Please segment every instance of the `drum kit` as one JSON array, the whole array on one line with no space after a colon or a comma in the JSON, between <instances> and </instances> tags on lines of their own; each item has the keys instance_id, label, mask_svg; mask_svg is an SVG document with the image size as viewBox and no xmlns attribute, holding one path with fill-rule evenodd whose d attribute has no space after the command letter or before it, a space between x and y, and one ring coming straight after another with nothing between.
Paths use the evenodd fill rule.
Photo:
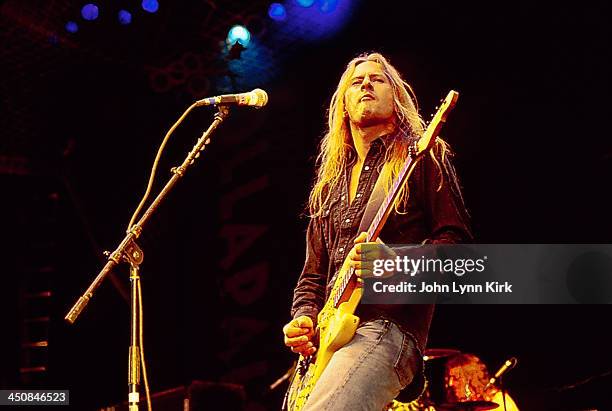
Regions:
<instances>
[{"instance_id":1,"label":"drum kit","mask_svg":"<svg viewBox=\"0 0 612 411\"><path fill-rule=\"evenodd\" d=\"M448 348L433 348L425 350L423 358L425 362L425 368L427 376L427 382L425 390L422 396L418 399L409 403L405 403L394 401L386 407L385 411L479 411L499 409L499 404L489 401L475 401L445 402L449 396L447 392L448 388L445 386L443 374L440 369L443 367L443 361L435 361L440 359L445 360L456 355L461 354L460 350Z\"/></svg>"}]
</instances>

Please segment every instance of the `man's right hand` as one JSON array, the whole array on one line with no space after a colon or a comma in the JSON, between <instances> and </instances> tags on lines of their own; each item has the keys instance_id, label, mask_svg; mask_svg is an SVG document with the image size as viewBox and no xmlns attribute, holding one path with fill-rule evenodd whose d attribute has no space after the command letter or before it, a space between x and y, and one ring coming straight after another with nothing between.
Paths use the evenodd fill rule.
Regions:
<instances>
[{"instance_id":1,"label":"man's right hand","mask_svg":"<svg viewBox=\"0 0 612 411\"><path fill-rule=\"evenodd\" d=\"M284 342L286 346L290 347L292 352L300 354L303 356L310 356L317 350L312 341L312 338L314 334L313 323L312 319L307 316L300 316L291 321L283 327L284 338Z\"/></svg>"}]
</instances>

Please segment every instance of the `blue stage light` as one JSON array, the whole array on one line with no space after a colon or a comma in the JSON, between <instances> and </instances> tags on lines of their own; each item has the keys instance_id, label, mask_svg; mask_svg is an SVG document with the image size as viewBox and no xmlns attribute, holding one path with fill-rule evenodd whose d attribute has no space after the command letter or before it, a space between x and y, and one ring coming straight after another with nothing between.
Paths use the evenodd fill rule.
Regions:
<instances>
[{"instance_id":1,"label":"blue stage light","mask_svg":"<svg viewBox=\"0 0 612 411\"><path fill-rule=\"evenodd\" d=\"M119 23L123 25L127 25L131 23L132 17L131 13L125 10L120 10L118 14L118 17Z\"/></svg>"},{"instance_id":2,"label":"blue stage light","mask_svg":"<svg viewBox=\"0 0 612 411\"><path fill-rule=\"evenodd\" d=\"M158 11L159 5L158 1L156 0L143 0L142 3L142 8L146 11L150 13L154 13Z\"/></svg>"},{"instance_id":3,"label":"blue stage light","mask_svg":"<svg viewBox=\"0 0 612 411\"><path fill-rule=\"evenodd\" d=\"M272 3L269 8L268 10L268 14L270 18L276 21L283 21L286 19L287 15L285 8L282 4L278 3Z\"/></svg>"},{"instance_id":4,"label":"blue stage light","mask_svg":"<svg viewBox=\"0 0 612 411\"><path fill-rule=\"evenodd\" d=\"M319 41L326 38L330 38L342 30L351 19L355 7L358 2L354 0L316 0L311 7L304 7L301 2L306 0L295 0L284 3L287 15L287 22L276 29L283 30L292 38L298 37L308 41Z\"/></svg>"},{"instance_id":5,"label":"blue stage light","mask_svg":"<svg viewBox=\"0 0 612 411\"><path fill-rule=\"evenodd\" d=\"M315 2L315 0L295 0L296 2L299 6L307 8L312 6Z\"/></svg>"},{"instance_id":6,"label":"blue stage light","mask_svg":"<svg viewBox=\"0 0 612 411\"><path fill-rule=\"evenodd\" d=\"M227 43L231 46L237 43L241 44L242 46L246 48L250 41L251 35L247 28L241 25L234 25L229 31L227 38Z\"/></svg>"},{"instance_id":7,"label":"blue stage light","mask_svg":"<svg viewBox=\"0 0 612 411\"><path fill-rule=\"evenodd\" d=\"M78 27L77 23L73 21L70 21L66 23L65 28L69 33L75 33L78 31Z\"/></svg>"},{"instance_id":8,"label":"blue stage light","mask_svg":"<svg viewBox=\"0 0 612 411\"><path fill-rule=\"evenodd\" d=\"M91 21L97 19L99 13L98 6L94 4L90 3L85 5L84 5L81 10L81 14L84 19L87 20Z\"/></svg>"}]
</instances>

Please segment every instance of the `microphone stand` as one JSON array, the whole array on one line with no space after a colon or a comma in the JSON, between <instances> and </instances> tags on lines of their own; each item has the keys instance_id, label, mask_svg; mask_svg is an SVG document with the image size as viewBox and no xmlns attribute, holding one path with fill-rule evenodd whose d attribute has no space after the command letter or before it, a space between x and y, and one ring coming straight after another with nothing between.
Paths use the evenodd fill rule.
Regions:
<instances>
[{"instance_id":1,"label":"microphone stand","mask_svg":"<svg viewBox=\"0 0 612 411\"><path fill-rule=\"evenodd\" d=\"M503 381L503 376L500 376L499 379L500 391L501 389L503 403L504 411L507 411L506 400L506 393Z\"/></svg>"},{"instance_id":2,"label":"microphone stand","mask_svg":"<svg viewBox=\"0 0 612 411\"><path fill-rule=\"evenodd\" d=\"M225 105L217 105L218 110L212 123L199 139L180 166L170 169L173 175L145 212L138 222L131 228L113 253L105 252L108 261L84 293L76 302L64 318L68 323L73 324L91 299L94 293L106 276L121 262L127 262L130 266L131 299L130 306L130 337L128 382L129 392L128 397L129 411L138 411L139 398L141 345L142 323L142 305L139 267L143 260L144 254L141 248L137 245L136 240L141 234L145 224L157 209L170 191L200 155L210 141L210 136L229 115L229 108ZM146 368L142 365L146 384Z\"/></svg>"}]
</instances>

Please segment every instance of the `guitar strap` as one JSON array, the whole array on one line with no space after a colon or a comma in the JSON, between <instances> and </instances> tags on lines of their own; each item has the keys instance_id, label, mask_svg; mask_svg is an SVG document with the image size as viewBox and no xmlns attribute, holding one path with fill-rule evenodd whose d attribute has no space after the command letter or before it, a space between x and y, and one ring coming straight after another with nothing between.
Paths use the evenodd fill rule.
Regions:
<instances>
[{"instance_id":1,"label":"guitar strap","mask_svg":"<svg viewBox=\"0 0 612 411\"><path fill-rule=\"evenodd\" d=\"M358 233L367 232L369 228L384 200L386 195L380 174L379 172L378 177L367 203L366 208L361 219L359 228Z\"/></svg>"}]
</instances>

